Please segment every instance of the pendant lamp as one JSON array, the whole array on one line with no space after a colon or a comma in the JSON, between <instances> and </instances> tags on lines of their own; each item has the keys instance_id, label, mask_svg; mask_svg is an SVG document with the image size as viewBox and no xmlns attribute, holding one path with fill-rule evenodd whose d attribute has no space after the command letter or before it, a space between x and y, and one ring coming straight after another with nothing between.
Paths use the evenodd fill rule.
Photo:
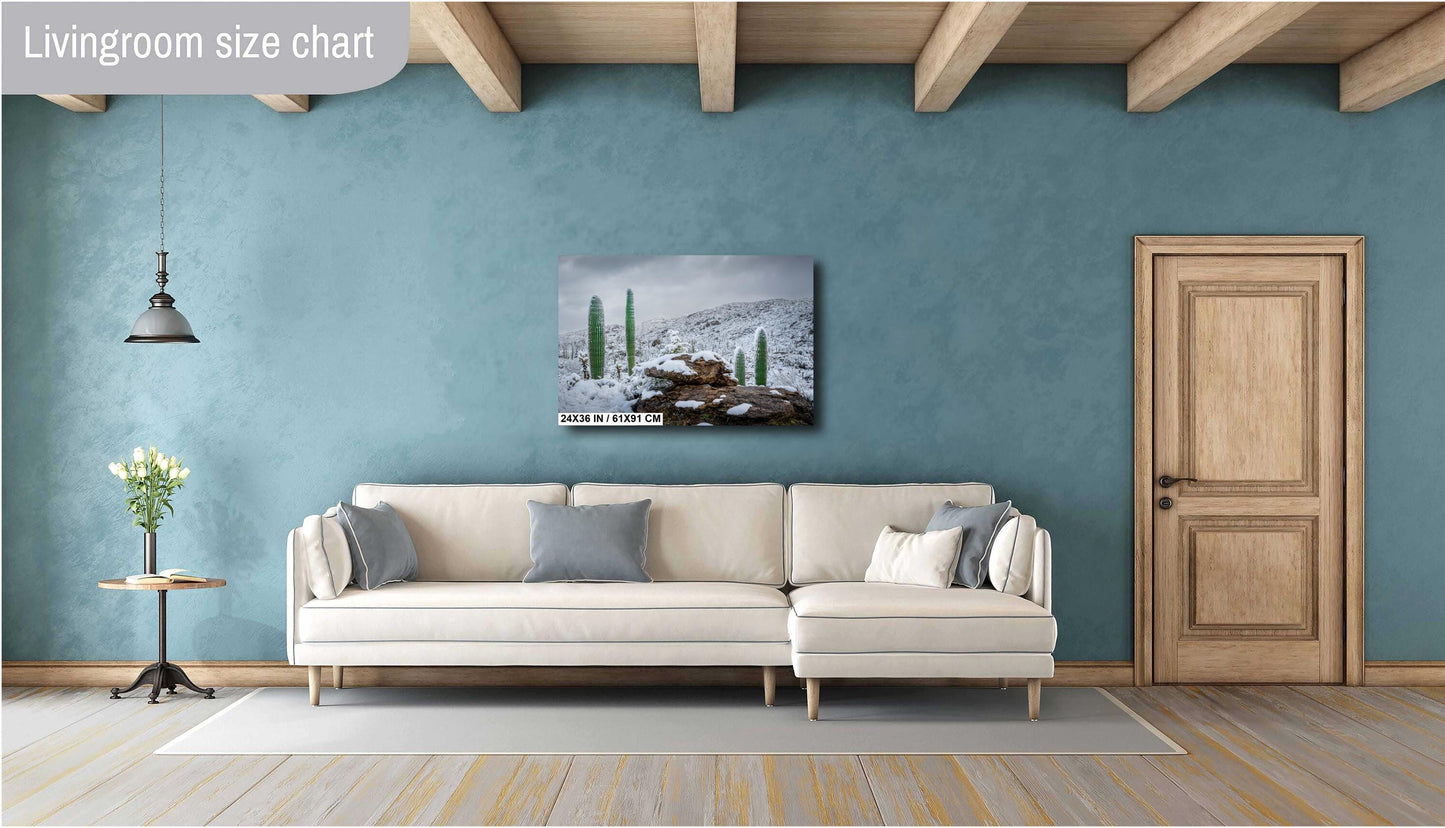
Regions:
<instances>
[{"instance_id":1,"label":"pendant lamp","mask_svg":"<svg viewBox=\"0 0 1445 828\"><path fill-rule=\"evenodd\" d=\"M160 290L150 298L150 307L142 313L135 323L126 343L199 343L189 323L181 313L174 308L174 300L166 291L168 279L164 221L165 217L164 118L164 96L160 98L160 214L160 249L157 253L158 260L156 278Z\"/></svg>"}]
</instances>

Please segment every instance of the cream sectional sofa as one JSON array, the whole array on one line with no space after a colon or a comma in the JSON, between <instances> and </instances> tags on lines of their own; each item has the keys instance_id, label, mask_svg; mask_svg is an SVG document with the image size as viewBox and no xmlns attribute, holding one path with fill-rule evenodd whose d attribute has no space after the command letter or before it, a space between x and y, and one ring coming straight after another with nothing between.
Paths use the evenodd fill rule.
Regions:
<instances>
[{"instance_id":1,"label":"cream sectional sofa","mask_svg":"<svg viewBox=\"0 0 1445 828\"><path fill-rule=\"evenodd\" d=\"M1055 628L1049 605L1050 538L1042 529L1022 541L1032 556L1032 582L1023 597L988 589L937 589L862 582L881 527L920 532L942 502L979 506L995 501L987 484L827 485L823 484L627 485L584 483L575 485L358 485L351 500L360 506L390 503L406 525L418 553L418 580L367 591L350 585L330 600L313 594L298 528L288 536L288 659L309 667L312 704L319 704L321 668L331 664L338 680L345 666L457 665L480 666L760 666L766 704L773 704L777 666L790 666L807 687L809 717L816 720L821 681L830 678L978 677L1029 680L1030 717L1038 718L1039 681L1052 675ZM521 583L531 565L528 499L551 504L593 505L636 501L652 499L645 561L653 584Z\"/></svg>"}]
</instances>

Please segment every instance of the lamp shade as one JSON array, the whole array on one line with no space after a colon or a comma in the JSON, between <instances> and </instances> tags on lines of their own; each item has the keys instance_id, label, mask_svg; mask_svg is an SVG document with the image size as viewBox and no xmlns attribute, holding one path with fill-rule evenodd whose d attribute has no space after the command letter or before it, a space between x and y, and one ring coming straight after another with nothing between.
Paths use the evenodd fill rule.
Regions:
<instances>
[{"instance_id":1,"label":"lamp shade","mask_svg":"<svg viewBox=\"0 0 1445 828\"><path fill-rule=\"evenodd\" d=\"M135 323L130 336L124 341L128 343L199 343L188 321L181 313L168 303L164 305L155 305L153 297L153 305L142 313ZM157 294L169 300L169 295Z\"/></svg>"},{"instance_id":2,"label":"lamp shade","mask_svg":"<svg viewBox=\"0 0 1445 828\"><path fill-rule=\"evenodd\" d=\"M125 343L198 343L188 320L174 308L174 299L164 290L168 280L166 260L169 253L163 250L158 252L157 282L161 290L150 298L150 307L141 314Z\"/></svg>"}]
</instances>

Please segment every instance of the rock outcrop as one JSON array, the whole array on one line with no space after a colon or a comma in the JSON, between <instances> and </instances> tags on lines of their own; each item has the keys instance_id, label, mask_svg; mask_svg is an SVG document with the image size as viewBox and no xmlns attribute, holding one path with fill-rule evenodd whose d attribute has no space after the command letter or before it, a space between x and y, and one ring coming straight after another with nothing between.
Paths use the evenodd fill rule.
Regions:
<instances>
[{"instance_id":1,"label":"rock outcrop","mask_svg":"<svg viewBox=\"0 0 1445 828\"><path fill-rule=\"evenodd\" d=\"M691 354L686 353L672 355L653 360L643 365L643 371L646 376L670 381L678 385L701 385L734 386L738 384L731 376L727 365L714 354L709 353Z\"/></svg>"},{"instance_id":2,"label":"rock outcrop","mask_svg":"<svg viewBox=\"0 0 1445 828\"><path fill-rule=\"evenodd\" d=\"M811 425L813 421L813 402L793 389L779 387L739 386L728 365L713 354L676 354L656 360L643 367L647 376L666 381L665 387L647 392L635 405L634 411L646 413L662 412L666 425Z\"/></svg>"}]
</instances>

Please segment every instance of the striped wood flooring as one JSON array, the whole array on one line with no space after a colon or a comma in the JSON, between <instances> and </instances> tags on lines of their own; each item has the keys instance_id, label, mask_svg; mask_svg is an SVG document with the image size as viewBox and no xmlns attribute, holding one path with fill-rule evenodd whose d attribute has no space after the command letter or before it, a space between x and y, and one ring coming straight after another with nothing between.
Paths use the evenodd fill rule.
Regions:
<instances>
[{"instance_id":1,"label":"striped wood flooring","mask_svg":"<svg viewBox=\"0 0 1445 828\"><path fill-rule=\"evenodd\" d=\"M1434 688L1236 687L1161 687L1114 689L1115 695L1190 751L1188 756L398 756L154 756L153 750L224 706L184 694L147 707L143 696L114 702L99 688L6 688L3 692L3 823L32 824L948 824L1082 824L1445 823L1445 690ZM236 699L249 689L226 689L218 699Z\"/></svg>"}]
</instances>

